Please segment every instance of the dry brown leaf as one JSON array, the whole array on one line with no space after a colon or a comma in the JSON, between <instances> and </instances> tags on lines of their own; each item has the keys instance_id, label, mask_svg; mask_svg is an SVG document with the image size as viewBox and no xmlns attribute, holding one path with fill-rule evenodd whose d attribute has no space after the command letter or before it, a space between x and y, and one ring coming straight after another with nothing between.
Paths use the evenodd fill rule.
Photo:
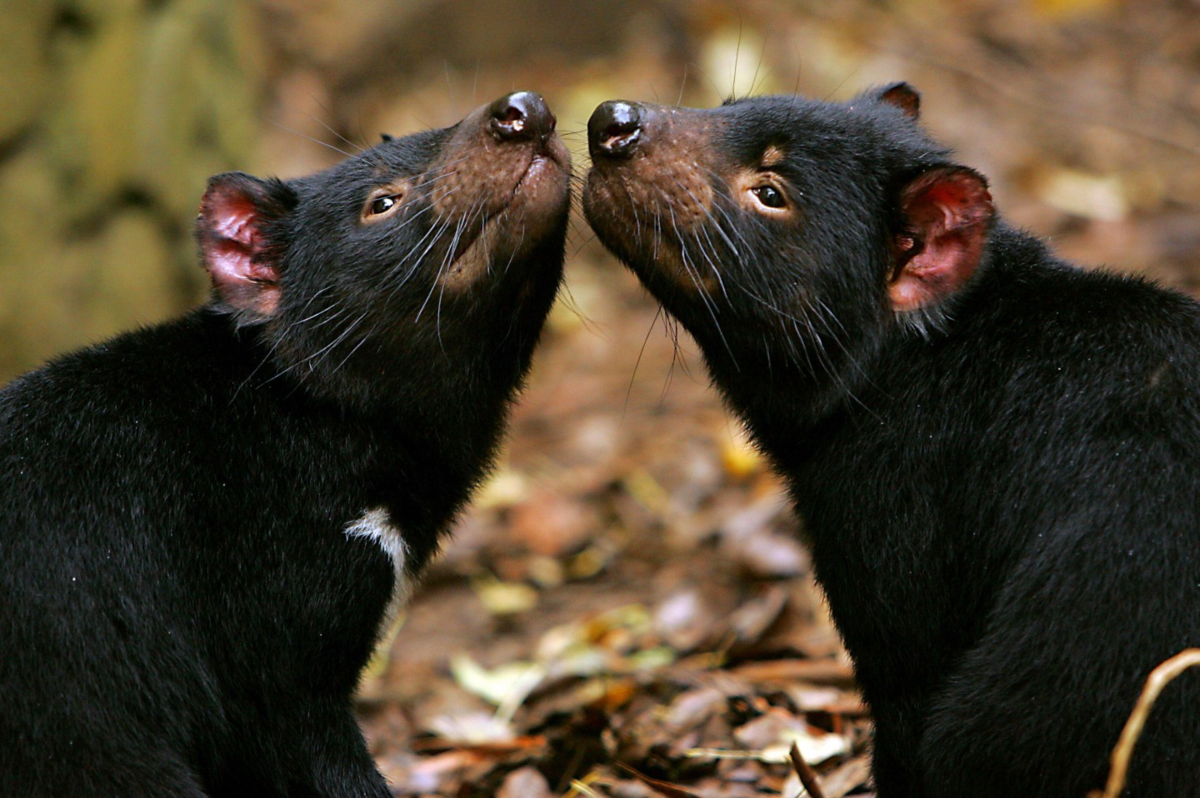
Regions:
<instances>
[{"instance_id":1,"label":"dry brown leaf","mask_svg":"<svg viewBox=\"0 0 1200 798\"><path fill-rule=\"evenodd\" d=\"M755 642L778 620L787 602L788 590L778 585L772 585L764 593L740 606L730 617L729 622L738 644L745 645Z\"/></svg>"},{"instance_id":2,"label":"dry brown leaf","mask_svg":"<svg viewBox=\"0 0 1200 798\"><path fill-rule=\"evenodd\" d=\"M859 756L844 763L822 777L822 784L825 790L826 798L842 798L852 790L867 783L870 779L871 767L869 758L865 756Z\"/></svg>"},{"instance_id":3,"label":"dry brown leaf","mask_svg":"<svg viewBox=\"0 0 1200 798\"><path fill-rule=\"evenodd\" d=\"M854 683L853 670L849 665L838 660L829 659L821 660L787 659L743 664L730 670L737 677L752 683L784 683L800 681L846 687L851 687Z\"/></svg>"}]
</instances>

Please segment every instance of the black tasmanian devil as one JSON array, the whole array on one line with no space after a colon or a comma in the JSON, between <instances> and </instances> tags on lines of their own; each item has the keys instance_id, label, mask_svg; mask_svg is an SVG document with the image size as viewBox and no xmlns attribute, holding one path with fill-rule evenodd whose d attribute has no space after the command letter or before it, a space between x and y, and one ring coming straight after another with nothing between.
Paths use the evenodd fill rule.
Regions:
<instances>
[{"instance_id":1,"label":"black tasmanian devil","mask_svg":"<svg viewBox=\"0 0 1200 798\"><path fill-rule=\"evenodd\" d=\"M390 139L324 172L288 182L229 172L210 179L196 226L200 250L215 289L211 303L177 320L117 337L20 378L0 392L0 796L67 796L388 796L351 713L350 697L383 623L487 469L560 281L569 201L569 156L555 133L555 119L541 96L520 91L479 109L453 127Z\"/></svg>"},{"instance_id":2,"label":"black tasmanian devil","mask_svg":"<svg viewBox=\"0 0 1200 798\"><path fill-rule=\"evenodd\" d=\"M1102 785L1113 745L1147 675L1160 662L1200 641L1200 304L1140 279L1084 271L1056 258L1041 241L998 220L984 177L957 162L917 127L918 95L903 83L838 104L787 97L747 98L707 111L608 101L589 120L590 173L583 198L588 219L603 241L697 340L716 385L782 474L811 541L814 566L875 718L874 773L880 798L927 796L1075 796ZM1200 673L1191 671L1165 689L1134 755L1128 798L1200 796Z\"/></svg>"}]
</instances>

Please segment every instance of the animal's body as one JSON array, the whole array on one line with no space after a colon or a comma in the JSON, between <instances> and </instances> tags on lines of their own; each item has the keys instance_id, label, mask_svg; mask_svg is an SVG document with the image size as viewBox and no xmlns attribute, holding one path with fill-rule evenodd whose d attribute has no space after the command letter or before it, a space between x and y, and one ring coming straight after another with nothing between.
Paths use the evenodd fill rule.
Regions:
<instances>
[{"instance_id":1,"label":"animal's body","mask_svg":"<svg viewBox=\"0 0 1200 798\"><path fill-rule=\"evenodd\" d=\"M0 794L6 798L182 796L388 796L352 715L350 697L383 626L488 467L560 280L568 203L568 159L542 97L518 92L485 106L450 128L391 139L317 175L286 182L230 173L211 179L197 224L201 255L215 285L213 302L175 321L123 335L24 376L0 392Z\"/></svg>"},{"instance_id":2,"label":"animal's body","mask_svg":"<svg viewBox=\"0 0 1200 798\"><path fill-rule=\"evenodd\" d=\"M984 178L956 162L916 126L918 95L901 83L841 105L787 97L750 98L707 111L618 102L601 104L588 126L593 163L583 201L596 233L698 341L715 384L784 477L811 543L814 566L875 719L874 772L880 798L1082 797L1104 784L1111 750L1150 670L1168 657L1200 643L1200 304L1136 278L1086 271L1058 259L1043 243L997 219ZM1127 798L1200 796L1200 673L1190 672L1165 688L1135 751Z\"/></svg>"}]
</instances>

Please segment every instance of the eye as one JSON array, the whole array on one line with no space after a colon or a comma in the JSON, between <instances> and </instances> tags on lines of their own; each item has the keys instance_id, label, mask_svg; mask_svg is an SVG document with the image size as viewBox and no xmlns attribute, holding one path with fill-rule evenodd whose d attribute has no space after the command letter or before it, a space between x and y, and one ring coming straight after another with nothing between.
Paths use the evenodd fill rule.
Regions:
<instances>
[{"instance_id":1,"label":"eye","mask_svg":"<svg viewBox=\"0 0 1200 798\"><path fill-rule=\"evenodd\" d=\"M751 191L759 202L764 206L771 209L781 209L786 207L786 201L782 192L772 185L766 184L751 188Z\"/></svg>"},{"instance_id":2,"label":"eye","mask_svg":"<svg viewBox=\"0 0 1200 798\"><path fill-rule=\"evenodd\" d=\"M370 214L382 214L392 209L397 203L398 199L398 195L388 195L376 198L371 202L369 210Z\"/></svg>"},{"instance_id":3,"label":"eye","mask_svg":"<svg viewBox=\"0 0 1200 798\"><path fill-rule=\"evenodd\" d=\"M405 192L403 185L394 184L378 187L369 195L361 212L361 221L367 223L377 222L389 217L401 208Z\"/></svg>"}]
</instances>

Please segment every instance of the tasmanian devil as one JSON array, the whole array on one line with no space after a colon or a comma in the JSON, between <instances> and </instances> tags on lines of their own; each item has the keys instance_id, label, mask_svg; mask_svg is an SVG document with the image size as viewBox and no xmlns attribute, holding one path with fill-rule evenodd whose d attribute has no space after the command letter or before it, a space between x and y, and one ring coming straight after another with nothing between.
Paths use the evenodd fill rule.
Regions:
<instances>
[{"instance_id":1,"label":"tasmanian devil","mask_svg":"<svg viewBox=\"0 0 1200 798\"><path fill-rule=\"evenodd\" d=\"M593 164L583 197L587 218L602 240L697 340L716 385L784 477L811 542L814 566L876 722L873 770L880 798L924 796L1082 796L1105 781L1109 754L1149 671L1200 638L1200 304L1140 279L1083 271L1056 258L1042 242L999 221L984 177L957 162L917 127L918 94L904 83L838 104L787 97L747 98L706 111L610 101L596 108L588 129ZM1193 671L1165 689L1136 750L1126 796L1200 796L1200 674Z\"/></svg>"},{"instance_id":2,"label":"tasmanian devil","mask_svg":"<svg viewBox=\"0 0 1200 798\"><path fill-rule=\"evenodd\" d=\"M388 796L351 713L350 696L384 623L489 465L560 280L569 200L569 156L555 133L555 118L538 94L519 92L480 108L452 127L390 139L321 173L286 182L229 172L210 179L197 222L198 246L214 287L212 302L180 319L117 337L20 378L0 392L0 795L10 798L65 796Z\"/></svg>"}]
</instances>

